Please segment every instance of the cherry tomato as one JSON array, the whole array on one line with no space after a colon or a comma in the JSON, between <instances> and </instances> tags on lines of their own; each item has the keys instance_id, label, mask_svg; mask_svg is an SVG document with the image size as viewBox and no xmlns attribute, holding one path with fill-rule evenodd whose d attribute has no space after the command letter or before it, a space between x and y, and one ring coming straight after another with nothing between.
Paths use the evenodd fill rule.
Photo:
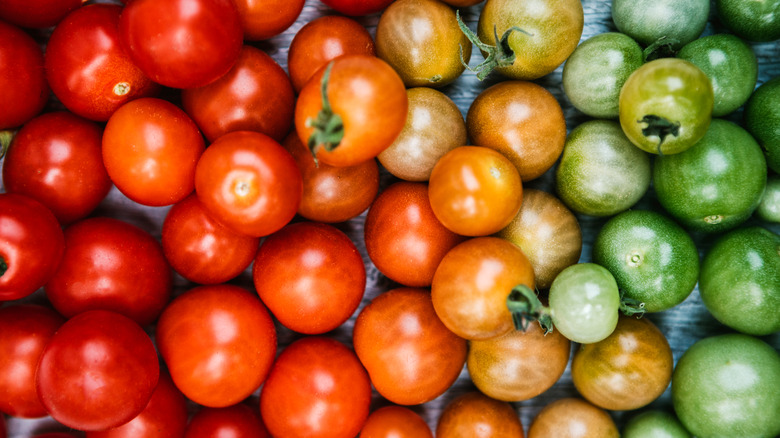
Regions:
<instances>
[{"instance_id":1,"label":"cherry tomato","mask_svg":"<svg viewBox=\"0 0 780 438\"><path fill-rule=\"evenodd\" d=\"M243 38L248 41L266 40L280 34L292 25L302 12L306 0L235 0L241 19L243 31Z\"/></svg>"},{"instance_id":2,"label":"cherry tomato","mask_svg":"<svg viewBox=\"0 0 780 438\"><path fill-rule=\"evenodd\" d=\"M511 438L523 438L523 426L517 414L511 404L491 398L477 391L472 391L461 395L447 403L438 420L436 428L436 438L445 438L504 437Z\"/></svg>"},{"instance_id":3,"label":"cherry tomato","mask_svg":"<svg viewBox=\"0 0 780 438\"><path fill-rule=\"evenodd\" d=\"M634 416L627 421L621 435L624 438L650 438L658 436L662 436L670 438L691 438L690 434L680 422L674 414L661 410L646 410Z\"/></svg>"},{"instance_id":4,"label":"cherry tomato","mask_svg":"<svg viewBox=\"0 0 780 438\"><path fill-rule=\"evenodd\" d=\"M44 55L39 45L32 37L22 30L0 20L0 92L3 96L3 105L0 105L0 130L20 126L40 113L46 104L50 94L50 89L46 79L44 65Z\"/></svg>"},{"instance_id":5,"label":"cherry tomato","mask_svg":"<svg viewBox=\"0 0 780 438\"><path fill-rule=\"evenodd\" d=\"M23 195L3 192L0 196L0 301L15 300L28 296L44 285L55 274L64 253L64 235L56 218L51 211L38 201Z\"/></svg>"},{"instance_id":6,"label":"cherry tomato","mask_svg":"<svg viewBox=\"0 0 780 438\"><path fill-rule=\"evenodd\" d=\"M161 315L156 328L157 345L176 385L187 398L201 405L211 407L226 407L242 401L258 389L267 376L275 355L277 344L276 329L270 315L260 300L252 293L238 286L223 284L196 287L175 298L165 309Z\"/></svg>"},{"instance_id":7,"label":"cherry tomato","mask_svg":"<svg viewBox=\"0 0 780 438\"><path fill-rule=\"evenodd\" d=\"M56 25L71 11L78 8L82 5L83 0L4 0L0 5L0 19L21 27L30 28L48 28Z\"/></svg>"},{"instance_id":8,"label":"cherry tomato","mask_svg":"<svg viewBox=\"0 0 780 438\"><path fill-rule=\"evenodd\" d=\"M142 412L147 405L157 385L160 371L156 350L152 341L139 325L121 314L103 310L92 310L81 313L65 322L50 339L41 355L36 374L36 386L41 402L54 419L71 428L86 431L106 430L128 422Z\"/></svg>"},{"instance_id":9,"label":"cherry tomato","mask_svg":"<svg viewBox=\"0 0 780 438\"><path fill-rule=\"evenodd\" d=\"M579 398L567 397L554 400L543 407L534 418L528 430L528 438L560 437L564 438L619 438L620 434L614 421L607 412Z\"/></svg>"},{"instance_id":10,"label":"cherry tomato","mask_svg":"<svg viewBox=\"0 0 780 438\"><path fill-rule=\"evenodd\" d=\"M244 403L239 403L231 406L216 408L202 407L194 414L188 425L183 438L199 438L220 437L243 438L267 438L271 437L261 419L259 411Z\"/></svg>"},{"instance_id":11,"label":"cherry tomato","mask_svg":"<svg viewBox=\"0 0 780 438\"><path fill-rule=\"evenodd\" d=\"M326 5L345 15L354 16L360 16L367 15L379 12L388 6L394 0L320 0Z\"/></svg>"},{"instance_id":12,"label":"cherry tomato","mask_svg":"<svg viewBox=\"0 0 780 438\"><path fill-rule=\"evenodd\" d=\"M258 295L277 319L286 327L300 333L311 334L321 334L332 330L344 323L357 309L364 294L366 283L366 273L362 258L355 245L345 233L330 225L313 222L300 222L287 226L265 238L255 257L252 273L253 282Z\"/></svg>"},{"instance_id":13,"label":"cherry tomato","mask_svg":"<svg viewBox=\"0 0 780 438\"><path fill-rule=\"evenodd\" d=\"M400 406L390 405L379 408L373 411L369 416L360 432L360 438L434 438L430 428L424 420L414 411L409 408Z\"/></svg>"},{"instance_id":14,"label":"cherry tomato","mask_svg":"<svg viewBox=\"0 0 780 438\"><path fill-rule=\"evenodd\" d=\"M694 0L683 2L672 0L613 0L611 8L611 15L617 29L621 32L633 38L643 46L648 46L662 38L665 43L670 44L672 48L677 49L698 38L704 30L709 16L710 8L710 0Z\"/></svg>"},{"instance_id":15,"label":"cherry tomato","mask_svg":"<svg viewBox=\"0 0 780 438\"><path fill-rule=\"evenodd\" d=\"M763 2L745 2L730 0L716 0L714 4L717 17L724 26L736 34L750 41L763 42L768 42L780 39L780 1L774 0Z\"/></svg>"},{"instance_id":16,"label":"cherry tomato","mask_svg":"<svg viewBox=\"0 0 780 438\"><path fill-rule=\"evenodd\" d=\"M761 84L753 93L745 105L744 112L744 126L754 137L758 141L765 153L768 167L780 175L780 135L775 128L780 120L780 77L775 77Z\"/></svg>"},{"instance_id":17,"label":"cherry tomato","mask_svg":"<svg viewBox=\"0 0 780 438\"><path fill-rule=\"evenodd\" d=\"M260 393L260 409L263 420L272 436L320 438L331 437L353 437L358 434L368 416L371 399L371 385L368 375L353 351L343 344L333 339L318 336L300 338L289 345L279 354Z\"/></svg>"},{"instance_id":18,"label":"cherry tomato","mask_svg":"<svg viewBox=\"0 0 780 438\"><path fill-rule=\"evenodd\" d=\"M3 181L7 192L20 193L34 198L48 207L61 223L66 225L90 215L108 194L112 184L103 164L102 151L102 128L97 124L65 111L57 111L40 115L27 122L15 135L6 155L3 170Z\"/></svg>"},{"instance_id":19,"label":"cherry tomato","mask_svg":"<svg viewBox=\"0 0 780 438\"><path fill-rule=\"evenodd\" d=\"M197 164L195 176L195 187L198 198L215 219L237 232L255 237L265 236L279 230L294 217L301 201L303 189L302 176L291 154L278 143L266 135L250 131L236 131L224 135L213 142L203 154Z\"/></svg>"}]
</instances>

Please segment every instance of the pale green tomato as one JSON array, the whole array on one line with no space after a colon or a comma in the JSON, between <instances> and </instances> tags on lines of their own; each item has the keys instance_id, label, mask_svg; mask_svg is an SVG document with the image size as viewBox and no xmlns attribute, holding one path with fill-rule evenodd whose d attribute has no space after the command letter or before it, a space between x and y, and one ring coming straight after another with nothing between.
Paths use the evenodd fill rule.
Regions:
<instances>
[{"instance_id":1,"label":"pale green tomato","mask_svg":"<svg viewBox=\"0 0 780 438\"><path fill-rule=\"evenodd\" d=\"M631 36L644 46L648 46L663 37L670 42L673 48L677 48L697 38L703 31L707 22L710 6L710 0L612 0L612 18L618 30Z\"/></svg>"},{"instance_id":2,"label":"pale green tomato","mask_svg":"<svg viewBox=\"0 0 780 438\"><path fill-rule=\"evenodd\" d=\"M648 410L631 418L626 424L622 434L622 438L691 438L691 435L680 422L675 415L664 411L656 410Z\"/></svg>"}]
</instances>

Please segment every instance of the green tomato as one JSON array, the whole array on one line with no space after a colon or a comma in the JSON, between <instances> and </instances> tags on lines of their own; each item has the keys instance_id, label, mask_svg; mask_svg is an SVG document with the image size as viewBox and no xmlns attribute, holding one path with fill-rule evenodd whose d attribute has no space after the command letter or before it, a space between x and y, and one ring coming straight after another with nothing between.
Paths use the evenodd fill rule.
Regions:
<instances>
[{"instance_id":1,"label":"green tomato","mask_svg":"<svg viewBox=\"0 0 780 438\"><path fill-rule=\"evenodd\" d=\"M650 159L649 155L633 146L627 138L617 122L604 120L592 120L583 123L572 130L567 138L555 176L556 190L561 200L570 208L576 212L599 217L609 216L626 210L639 201L649 188L651 176Z\"/></svg>"},{"instance_id":2,"label":"green tomato","mask_svg":"<svg viewBox=\"0 0 780 438\"><path fill-rule=\"evenodd\" d=\"M758 62L752 47L738 37L728 34L716 34L697 39L687 44L678 52L677 57L691 62L701 69L711 80L714 96L713 116L718 117L730 114L744 104L752 94L757 82L758 72Z\"/></svg>"},{"instance_id":3,"label":"green tomato","mask_svg":"<svg viewBox=\"0 0 780 438\"><path fill-rule=\"evenodd\" d=\"M648 46L663 37L672 44L672 48L677 48L697 38L703 31L706 25L709 13L710 0L612 0L612 18L618 30L632 37L644 46Z\"/></svg>"},{"instance_id":4,"label":"green tomato","mask_svg":"<svg viewBox=\"0 0 780 438\"><path fill-rule=\"evenodd\" d=\"M740 332L758 336L771 334L780 331L780 236L762 227L755 226L730 231L719 239L703 259L699 287L702 300L706 307L718 321Z\"/></svg>"},{"instance_id":5,"label":"green tomato","mask_svg":"<svg viewBox=\"0 0 780 438\"><path fill-rule=\"evenodd\" d=\"M733 0L715 0L715 7L718 19L730 30L736 34L748 40L758 42L766 42L780 39L780 0L763 0L759 1Z\"/></svg>"},{"instance_id":6,"label":"green tomato","mask_svg":"<svg viewBox=\"0 0 780 438\"><path fill-rule=\"evenodd\" d=\"M744 113L744 120L746 128L755 138L764 150L768 167L780 174L780 75L762 84L755 90L745 106Z\"/></svg>"},{"instance_id":7,"label":"green tomato","mask_svg":"<svg viewBox=\"0 0 780 438\"><path fill-rule=\"evenodd\" d=\"M770 346L759 339L747 335L734 333L709 337L698 341L685 352L679 360L672 375L671 394L675 411L682 424L694 435L701 438L714 437L764 438L776 437L780 431L780 355Z\"/></svg>"},{"instance_id":8,"label":"green tomato","mask_svg":"<svg viewBox=\"0 0 780 438\"><path fill-rule=\"evenodd\" d=\"M619 117L621 126L629 139L639 148L648 152L667 155L680 153L688 149L704 136L711 121L714 98L711 82L705 73L691 62L675 58L661 58L646 63L631 74L621 90L619 101Z\"/></svg>"},{"instance_id":9,"label":"green tomato","mask_svg":"<svg viewBox=\"0 0 780 438\"><path fill-rule=\"evenodd\" d=\"M684 226L697 231L710 232L720 232L733 228L747 220L759 204L766 185L767 174L766 161L760 147L749 133L734 123L720 119L714 119L706 135L695 146L680 154L659 156L655 161L653 171L653 182L658 201L668 212Z\"/></svg>"},{"instance_id":10,"label":"green tomato","mask_svg":"<svg viewBox=\"0 0 780 438\"><path fill-rule=\"evenodd\" d=\"M600 118L618 118L618 101L621 88L631 73L643 64L643 53L638 43L627 35L616 32L608 32L593 36L579 45L564 64L562 75L562 82L565 93L575 108L590 116Z\"/></svg>"},{"instance_id":11,"label":"green tomato","mask_svg":"<svg viewBox=\"0 0 780 438\"><path fill-rule=\"evenodd\" d=\"M698 280L699 272L699 256L694 241L686 231L676 223L660 213L651 211L633 210L621 213L607 221L597 235L593 248L593 261L609 270L614 276L624 296L644 303L644 309L648 312L657 312L671 308L684 301L693 290Z\"/></svg>"},{"instance_id":12,"label":"green tomato","mask_svg":"<svg viewBox=\"0 0 780 438\"><path fill-rule=\"evenodd\" d=\"M755 212L756 217L767 222L780 223L780 176L774 175L768 177L766 189L758 207Z\"/></svg>"},{"instance_id":13,"label":"green tomato","mask_svg":"<svg viewBox=\"0 0 780 438\"><path fill-rule=\"evenodd\" d=\"M675 415L664 411L656 410L649 410L634 416L627 422L623 430L622 438L691 438L691 435L685 428Z\"/></svg>"}]
</instances>

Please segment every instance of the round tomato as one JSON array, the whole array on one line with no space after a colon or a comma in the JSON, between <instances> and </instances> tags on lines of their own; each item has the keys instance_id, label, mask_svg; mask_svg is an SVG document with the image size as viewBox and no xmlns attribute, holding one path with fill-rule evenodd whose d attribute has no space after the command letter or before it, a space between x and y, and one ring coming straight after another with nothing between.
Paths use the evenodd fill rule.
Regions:
<instances>
[{"instance_id":1,"label":"round tomato","mask_svg":"<svg viewBox=\"0 0 780 438\"><path fill-rule=\"evenodd\" d=\"M780 39L780 0L770 0L762 2L747 2L731 0L715 0L714 4L718 19L730 30L736 34L751 41L762 42L768 42Z\"/></svg>"},{"instance_id":2,"label":"round tomato","mask_svg":"<svg viewBox=\"0 0 780 438\"><path fill-rule=\"evenodd\" d=\"M476 391L472 391L461 395L447 403L438 420L436 428L436 437L441 438L505 437L523 437L523 426L513 406L507 402L496 400Z\"/></svg>"},{"instance_id":3,"label":"round tomato","mask_svg":"<svg viewBox=\"0 0 780 438\"><path fill-rule=\"evenodd\" d=\"M57 25L69 12L80 7L85 2L82 0L4 0L0 5L0 19L7 21L21 27L30 28L48 28Z\"/></svg>"},{"instance_id":4,"label":"round tomato","mask_svg":"<svg viewBox=\"0 0 780 438\"><path fill-rule=\"evenodd\" d=\"M780 223L780 176L776 175L769 175L767 181L766 189L759 205L754 213L757 218L767 222Z\"/></svg>"},{"instance_id":5,"label":"round tomato","mask_svg":"<svg viewBox=\"0 0 780 438\"><path fill-rule=\"evenodd\" d=\"M744 124L747 129L755 138L761 146L765 153L768 167L780 175L780 133L776 128L780 123L780 76L762 83L753 93L746 104L744 110Z\"/></svg>"},{"instance_id":6,"label":"round tomato","mask_svg":"<svg viewBox=\"0 0 780 438\"><path fill-rule=\"evenodd\" d=\"M280 34L292 25L302 12L305 0L235 0L241 19L243 30L243 38L248 41L266 40Z\"/></svg>"},{"instance_id":7,"label":"round tomato","mask_svg":"<svg viewBox=\"0 0 780 438\"><path fill-rule=\"evenodd\" d=\"M535 416L528 430L528 438L563 437L572 436L571 430L576 430L576 438L619 438L620 434L616 425L610 414L586 401L576 398L567 397L557 399L547 404Z\"/></svg>"},{"instance_id":8,"label":"round tomato","mask_svg":"<svg viewBox=\"0 0 780 438\"><path fill-rule=\"evenodd\" d=\"M218 408L201 407L192 417L183 436L185 438L225 437L238 438L271 438L260 417L259 411L244 403L239 403L231 406Z\"/></svg>"},{"instance_id":9,"label":"round tomato","mask_svg":"<svg viewBox=\"0 0 780 438\"><path fill-rule=\"evenodd\" d=\"M660 410L646 410L630 418L623 429L622 434L622 438L651 438L659 436L670 438L691 438L690 434L680 422L674 414Z\"/></svg>"},{"instance_id":10,"label":"round tomato","mask_svg":"<svg viewBox=\"0 0 780 438\"><path fill-rule=\"evenodd\" d=\"M3 96L3 105L0 105L0 130L18 127L39 114L47 103L50 93L50 88L46 79L44 64L44 55L38 43L28 34L22 30L0 20L0 92Z\"/></svg>"},{"instance_id":11,"label":"round tomato","mask_svg":"<svg viewBox=\"0 0 780 438\"><path fill-rule=\"evenodd\" d=\"M389 5L394 0L320 0L326 5L334 9L340 13L351 16L360 16L367 15L379 12Z\"/></svg>"},{"instance_id":12,"label":"round tomato","mask_svg":"<svg viewBox=\"0 0 780 438\"><path fill-rule=\"evenodd\" d=\"M644 46L648 46L662 38L662 42L666 43L677 49L694 40L703 32L708 20L710 9L710 0L689 0L685 1L669 0L613 0L611 8L611 15L617 29L621 32L631 37Z\"/></svg>"},{"instance_id":13,"label":"round tomato","mask_svg":"<svg viewBox=\"0 0 780 438\"><path fill-rule=\"evenodd\" d=\"M400 406L391 405L378 408L370 414L360 432L360 438L434 438L430 428L424 420L414 411L409 408Z\"/></svg>"}]
</instances>

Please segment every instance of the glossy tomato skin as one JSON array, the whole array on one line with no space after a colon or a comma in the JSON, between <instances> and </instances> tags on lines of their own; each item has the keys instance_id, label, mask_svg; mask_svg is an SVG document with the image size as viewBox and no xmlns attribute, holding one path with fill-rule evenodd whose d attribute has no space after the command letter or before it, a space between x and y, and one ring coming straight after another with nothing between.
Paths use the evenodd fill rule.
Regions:
<instances>
[{"instance_id":1,"label":"glossy tomato skin","mask_svg":"<svg viewBox=\"0 0 780 438\"><path fill-rule=\"evenodd\" d=\"M183 108L194 120L210 142L229 132L243 130L262 132L280 143L292 127L295 95L289 77L273 58L263 51L252 46L244 45L236 62L230 71L215 81L202 87L183 90L181 94Z\"/></svg>"},{"instance_id":2,"label":"glossy tomato skin","mask_svg":"<svg viewBox=\"0 0 780 438\"><path fill-rule=\"evenodd\" d=\"M633 38L644 47L648 46L662 38L666 38L667 42L677 49L699 37L704 30L709 16L710 4L709 0L692 0L681 2L670 0L657 1L653 0L630 1L624 0L614 0L611 7L611 16L618 30Z\"/></svg>"},{"instance_id":3,"label":"glossy tomato skin","mask_svg":"<svg viewBox=\"0 0 780 438\"><path fill-rule=\"evenodd\" d=\"M390 405L382 407L371 412L360 433L360 438L434 438L430 428L424 420L414 411L409 408L401 406Z\"/></svg>"},{"instance_id":4,"label":"glossy tomato skin","mask_svg":"<svg viewBox=\"0 0 780 438\"><path fill-rule=\"evenodd\" d=\"M27 196L11 193L2 193L0 197L0 274L0 301L15 300L28 296L45 284L55 274L63 255L65 242L63 232L53 213L41 203Z\"/></svg>"},{"instance_id":5,"label":"glossy tomato skin","mask_svg":"<svg viewBox=\"0 0 780 438\"><path fill-rule=\"evenodd\" d=\"M427 183L397 182L384 189L372 204L366 216L364 231L364 239L368 256L380 272L394 281L406 286L415 287L427 287L431 285L435 271L444 255L451 249L466 238L451 231L439 222L430 206Z\"/></svg>"},{"instance_id":6,"label":"glossy tomato skin","mask_svg":"<svg viewBox=\"0 0 780 438\"><path fill-rule=\"evenodd\" d=\"M767 42L780 39L780 14L779 10L780 4L777 0L772 0L765 2L742 2L730 0L715 0L715 8L718 19L730 30L736 34L750 41L761 42Z\"/></svg>"},{"instance_id":7,"label":"glossy tomato skin","mask_svg":"<svg viewBox=\"0 0 780 438\"><path fill-rule=\"evenodd\" d=\"M46 284L44 289L49 300L60 313L67 317L72 317L87 310L109 310L126 316L143 326L154 322L170 299L172 292L172 273L160 245L152 235L135 225L116 219L105 217L91 217L73 224L65 230L65 249L62 262L54 275Z\"/></svg>"},{"instance_id":8,"label":"glossy tomato skin","mask_svg":"<svg viewBox=\"0 0 780 438\"><path fill-rule=\"evenodd\" d=\"M64 322L66 319L50 308L32 304L19 304L0 309L0 411L15 417L26 418L37 418L47 416L47 411L38 398L35 386L35 373L39 359L49 339Z\"/></svg>"},{"instance_id":9,"label":"glossy tomato skin","mask_svg":"<svg viewBox=\"0 0 780 438\"><path fill-rule=\"evenodd\" d=\"M135 64L154 81L165 86L184 89L207 85L228 72L239 56L243 39L243 31L240 14L234 2L229 0L180 0L161 2L154 0L139 0L128 3L124 8L119 21L120 42Z\"/></svg>"},{"instance_id":10,"label":"glossy tomato skin","mask_svg":"<svg viewBox=\"0 0 780 438\"><path fill-rule=\"evenodd\" d=\"M216 408L202 407L194 414L188 425L183 438L202 438L228 436L234 438L267 438L271 437L261 419L259 411L245 403L240 403L226 407Z\"/></svg>"},{"instance_id":11,"label":"glossy tomato skin","mask_svg":"<svg viewBox=\"0 0 780 438\"><path fill-rule=\"evenodd\" d=\"M77 9L70 14L56 27L47 43L45 57L46 77L55 95L69 110L83 117L98 121L106 121L116 109L126 102L136 98L155 96L161 89L135 65L119 43L118 25L122 7L118 5L104 4L92 4Z\"/></svg>"},{"instance_id":12,"label":"glossy tomato skin","mask_svg":"<svg viewBox=\"0 0 780 438\"><path fill-rule=\"evenodd\" d=\"M528 430L528 438L562 437L593 438L619 438L620 434L614 421L607 412L580 398L566 397L549 402L534 418ZM571 434L571 430L577 431L576 435Z\"/></svg>"},{"instance_id":13,"label":"glossy tomato skin","mask_svg":"<svg viewBox=\"0 0 780 438\"><path fill-rule=\"evenodd\" d=\"M443 394L453 384L460 374L466 359L467 347L466 341L453 333L440 321L434 310L429 291L419 288L397 288L380 294L359 313L353 329L353 344L357 355L368 372L374 387L383 397L396 404L413 405L425 403Z\"/></svg>"},{"instance_id":14,"label":"glossy tomato skin","mask_svg":"<svg viewBox=\"0 0 780 438\"><path fill-rule=\"evenodd\" d=\"M350 16L362 16L379 12L391 4L393 0L321 0L323 3L341 13Z\"/></svg>"},{"instance_id":15,"label":"glossy tomato skin","mask_svg":"<svg viewBox=\"0 0 780 438\"><path fill-rule=\"evenodd\" d=\"M506 402L493 399L477 391L472 391L461 395L447 403L438 421L436 428L436 437L441 438L504 437L511 438L524 438L523 427L517 414L512 405Z\"/></svg>"},{"instance_id":16,"label":"glossy tomato skin","mask_svg":"<svg viewBox=\"0 0 780 438\"><path fill-rule=\"evenodd\" d=\"M252 263L261 239L235 232L213 219L194 193L183 200L173 205L166 215L162 225L161 242L165 256L175 271L190 281L201 284L216 284L226 282L236 277Z\"/></svg>"},{"instance_id":17,"label":"glossy tomato skin","mask_svg":"<svg viewBox=\"0 0 780 438\"><path fill-rule=\"evenodd\" d=\"M680 422L674 414L663 410L646 410L630 418L626 423L622 431L622 438L651 438L657 436L665 436L671 438L691 438L690 434Z\"/></svg>"},{"instance_id":18,"label":"glossy tomato skin","mask_svg":"<svg viewBox=\"0 0 780 438\"><path fill-rule=\"evenodd\" d=\"M331 225L313 222L299 222L287 226L265 238L255 257L252 272L253 283L260 298L279 321L286 327L300 333L311 334L321 334L334 329L346 321L355 312L361 301L366 287L366 273L362 258L355 245L345 233Z\"/></svg>"},{"instance_id":19,"label":"glossy tomato skin","mask_svg":"<svg viewBox=\"0 0 780 438\"><path fill-rule=\"evenodd\" d=\"M780 135L775 128L780 121L780 78L773 78L762 84L755 90L745 105L743 116L744 124L746 128L760 144L766 156L767 166L780 175Z\"/></svg>"},{"instance_id":20,"label":"glossy tomato skin","mask_svg":"<svg viewBox=\"0 0 780 438\"><path fill-rule=\"evenodd\" d=\"M241 17L244 39L248 41L255 41L268 39L280 34L292 25L302 12L306 0L236 0L235 3Z\"/></svg>"},{"instance_id":21,"label":"glossy tomato skin","mask_svg":"<svg viewBox=\"0 0 780 438\"><path fill-rule=\"evenodd\" d=\"M357 435L368 416L371 399L371 384L367 373L353 351L339 341L319 336L310 336L294 341L281 352L274 364L260 394L260 409L263 420L272 436L321 438L328 437L352 437Z\"/></svg>"},{"instance_id":22,"label":"glossy tomato skin","mask_svg":"<svg viewBox=\"0 0 780 438\"><path fill-rule=\"evenodd\" d=\"M80 7L84 1L80 0L7 0L0 3L0 19L24 28L46 28L57 25L69 12Z\"/></svg>"},{"instance_id":23,"label":"glossy tomato skin","mask_svg":"<svg viewBox=\"0 0 780 438\"><path fill-rule=\"evenodd\" d=\"M197 286L175 298L165 309L161 315L156 328L157 346L177 387L189 399L201 405L211 407L225 407L235 404L251 395L264 382L275 356L277 343L276 330L272 319L262 302L250 292L238 286L228 284Z\"/></svg>"},{"instance_id":24,"label":"glossy tomato skin","mask_svg":"<svg viewBox=\"0 0 780 438\"><path fill-rule=\"evenodd\" d=\"M64 425L79 430L105 430L126 423L142 412L148 403L157 385L160 371L157 355L153 342L138 324L118 313L102 310L90 310L68 319L48 342L41 356L36 373L36 388L41 401L53 418Z\"/></svg>"},{"instance_id":25,"label":"glossy tomato skin","mask_svg":"<svg viewBox=\"0 0 780 438\"><path fill-rule=\"evenodd\" d=\"M0 67L0 91L3 95L4 104L0 108L0 129L15 128L20 126L37 115L42 111L48 100L51 91L45 76L43 52L34 39L24 31L10 24L0 21Z\"/></svg>"},{"instance_id":26,"label":"glossy tomato skin","mask_svg":"<svg viewBox=\"0 0 780 438\"><path fill-rule=\"evenodd\" d=\"M107 195L112 185L102 160L102 128L95 123L66 111L55 111L38 116L29 121L17 132L7 152L3 167L3 181L7 192L20 193L34 198L46 205L64 226L89 215Z\"/></svg>"},{"instance_id":27,"label":"glossy tomato skin","mask_svg":"<svg viewBox=\"0 0 780 438\"><path fill-rule=\"evenodd\" d=\"M302 176L291 154L273 139L261 133L249 131L236 131L224 135L213 142L198 161L195 176L195 188L199 199L215 219L237 232L255 237L265 236L279 230L295 216L302 197L303 187Z\"/></svg>"}]
</instances>

